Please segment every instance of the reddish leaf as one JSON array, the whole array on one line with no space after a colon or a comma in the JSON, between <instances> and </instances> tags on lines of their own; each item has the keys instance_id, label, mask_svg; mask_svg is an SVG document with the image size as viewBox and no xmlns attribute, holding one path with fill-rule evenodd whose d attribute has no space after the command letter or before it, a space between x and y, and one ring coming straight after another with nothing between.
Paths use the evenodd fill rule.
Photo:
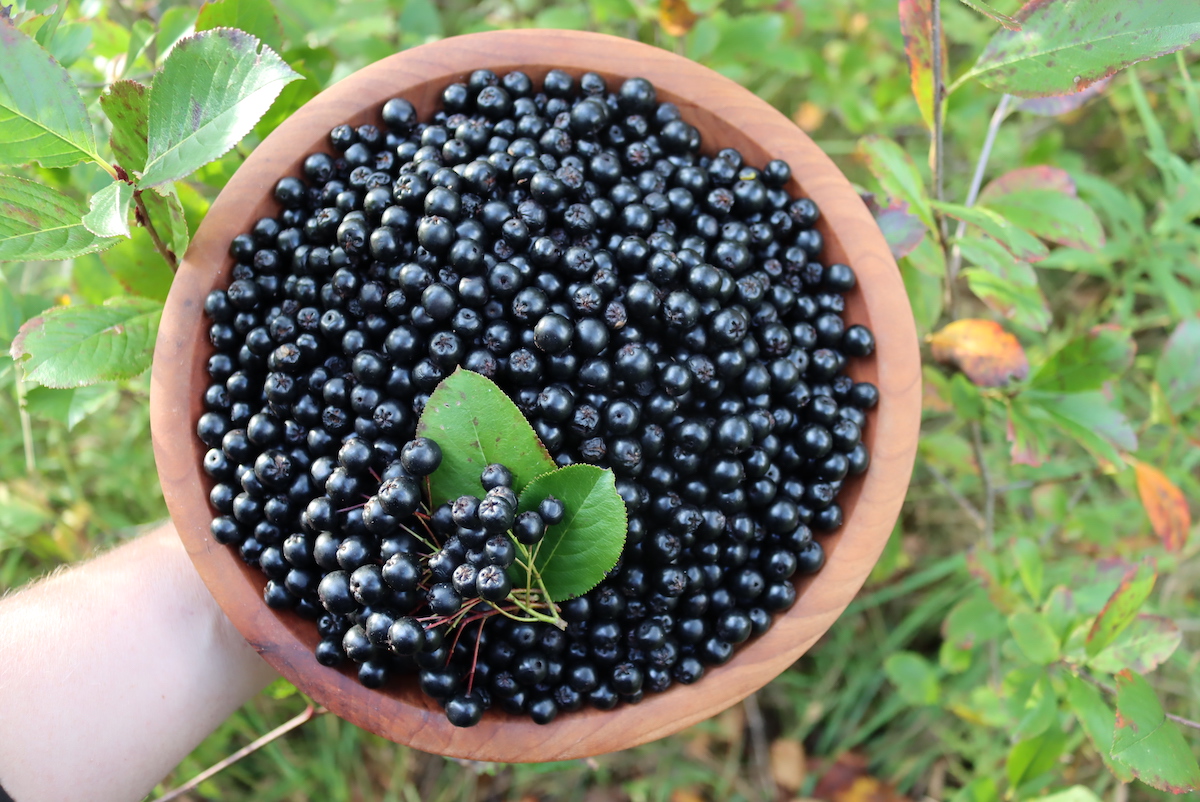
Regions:
<instances>
[{"instance_id":1,"label":"reddish leaf","mask_svg":"<svg viewBox=\"0 0 1200 802\"><path fill-rule=\"evenodd\" d=\"M912 90L925 123L932 131L934 114L933 50L931 0L899 0L899 15L901 31L905 42L905 49L910 71ZM943 34L940 51L942 75L947 75L946 47Z\"/></svg>"},{"instance_id":2,"label":"reddish leaf","mask_svg":"<svg viewBox=\"0 0 1200 802\"><path fill-rule=\"evenodd\" d=\"M908 212L908 205L902 201L897 201L876 213L876 221L884 235L894 258L899 259L909 254L921 243L926 233L926 228L918 217Z\"/></svg>"},{"instance_id":3,"label":"reddish leaf","mask_svg":"<svg viewBox=\"0 0 1200 802\"><path fill-rule=\"evenodd\" d=\"M1183 794L1200 787L1200 767L1189 745L1173 722L1168 720L1153 688L1139 675L1127 670L1116 675L1117 705L1111 753L1113 759L1124 764L1142 781L1160 790Z\"/></svg>"},{"instance_id":4,"label":"reddish leaf","mask_svg":"<svg viewBox=\"0 0 1200 802\"><path fill-rule=\"evenodd\" d=\"M958 367L977 385L983 387L1001 387L1013 380L1025 379L1030 368L1024 350L1016 338L994 321L978 319L965 319L951 323L930 337L933 356L938 361Z\"/></svg>"},{"instance_id":5,"label":"reddish leaf","mask_svg":"<svg viewBox=\"0 0 1200 802\"><path fill-rule=\"evenodd\" d=\"M1031 190L1049 190L1058 191L1071 196L1077 196L1075 183L1069 174L1063 169L1047 165L1039 165L1015 169L989 182L979 194L977 201L985 206L990 199L1015 192Z\"/></svg>"},{"instance_id":6,"label":"reddish leaf","mask_svg":"<svg viewBox=\"0 0 1200 802\"><path fill-rule=\"evenodd\" d=\"M1128 570L1093 623L1086 640L1086 651L1089 657L1093 657L1107 646L1133 621L1142 605L1150 595L1157 577L1155 563L1151 560Z\"/></svg>"},{"instance_id":7,"label":"reddish leaf","mask_svg":"<svg viewBox=\"0 0 1200 802\"><path fill-rule=\"evenodd\" d=\"M1185 547L1191 525L1191 516L1187 501L1181 490L1160 470L1148 464L1134 460L1133 465L1136 477L1138 493L1155 531L1168 551L1179 552Z\"/></svg>"},{"instance_id":8,"label":"reddish leaf","mask_svg":"<svg viewBox=\"0 0 1200 802\"><path fill-rule=\"evenodd\" d=\"M669 35L677 37L687 34L700 18L690 8L685 0L661 0L658 17L660 25L664 31Z\"/></svg>"},{"instance_id":9,"label":"reddish leaf","mask_svg":"<svg viewBox=\"0 0 1200 802\"><path fill-rule=\"evenodd\" d=\"M1025 99L1016 107L1020 110L1039 116L1059 116L1079 109L1096 96L1105 91L1111 82L1111 78L1106 78L1094 83L1082 91L1040 98Z\"/></svg>"}]
</instances>

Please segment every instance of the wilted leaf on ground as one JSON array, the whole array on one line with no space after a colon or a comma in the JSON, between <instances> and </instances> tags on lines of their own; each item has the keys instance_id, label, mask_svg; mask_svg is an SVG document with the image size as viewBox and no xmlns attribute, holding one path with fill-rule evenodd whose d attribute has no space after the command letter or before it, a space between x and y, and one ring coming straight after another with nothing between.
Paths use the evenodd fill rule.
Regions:
<instances>
[{"instance_id":1,"label":"wilted leaf on ground","mask_svg":"<svg viewBox=\"0 0 1200 802\"><path fill-rule=\"evenodd\" d=\"M880 228L894 258L900 259L912 252L921 242L927 230L919 218L908 212L906 202L897 202L877 212L876 221Z\"/></svg>"},{"instance_id":2,"label":"wilted leaf on ground","mask_svg":"<svg viewBox=\"0 0 1200 802\"><path fill-rule=\"evenodd\" d=\"M1047 190L1056 191L1073 197L1077 195L1076 185L1070 174L1060 168L1047 165L1037 165L1014 169L990 181L979 193L978 202L984 205L989 205L989 201L1016 192L1036 190Z\"/></svg>"},{"instance_id":3,"label":"wilted leaf on ground","mask_svg":"<svg viewBox=\"0 0 1200 802\"><path fill-rule=\"evenodd\" d=\"M1181 552L1186 544L1191 526L1191 516L1187 500L1180 488L1157 467L1132 459L1139 496L1154 529L1168 551Z\"/></svg>"},{"instance_id":4,"label":"wilted leaf on ground","mask_svg":"<svg viewBox=\"0 0 1200 802\"><path fill-rule=\"evenodd\" d=\"M935 104L933 73L933 50L931 0L899 0L899 18L911 80L911 87L925 125L932 130ZM941 73L944 78L948 74L946 41L943 32L940 47Z\"/></svg>"},{"instance_id":5,"label":"wilted leaf on ground","mask_svg":"<svg viewBox=\"0 0 1200 802\"><path fill-rule=\"evenodd\" d=\"M661 0L658 17L660 25L666 34L677 37L686 35L698 20L699 16L691 10L686 0Z\"/></svg>"},{"instance_id":6,"label":"wilted leaf on ground","mask_svg":"<svg viewBox=\"0 0 1200 802\"><path fill-rule=\"evenodd\" d=\"M1153 561L1148 561L1128 570L1093 623L1086 640L1086 651L1089 657L1097 655L1112 642L1133 620L1153 589L1157 576L1156 568Z\"/></svg>"},{"instance_id":7,"label":"wilted leaf on ground","mask_svg":"<svg viewBox=\"0 0 1200 802\"><path fill-rule=\"evenodd\" d=\"M1155 378L1174 414L1181 415L1200 404L1200 317L1191 317L1181 322L1167 340L1158 359L1155 371Z\"/></svg>"},{"instance_id":8,"label":"wilted leaf on ground","mask_svg":"<svg viewBox=\"0 0 1200 802\"><path fill-rule=\"evenodd\" d=\"M965 319L953 322L931 336L930 341L934 358L940 362L958 367L977 385L983 387L999 387L1026 378L1029 368L1025 352L1016 338L993 321L978 319Z\"/></svg>"},{"instance_id":9,"label":"wilted leaf on ground","mask_svg":"<svg viewBox=\"0 0 1200 802\"><path fill-rule=\"evenodd\" d=\"M806 758L803 745L799 740L781 738L772 742L770 749L770 770L773 779L778 786L790 792L796 792L803 784L806 777Z\"/></svg>"},{"instance_id":10,"label":"wilted leaf on ground","mask_svg":"<svg viewBox=\"0 0 1200 802\"><path fill-rule=\"evenodd\" d=\"M892 787L869 774L867 757L857 753L848 752L842 754L824 771L812 792L813 798L830 802L908 802L908 798L900 794Z\"/></svg>"},{"instance_id":11,"label":"wilted leaf on ground","mask_svg":"<svg viewBox=\"0 0 1200 802\"><path fill-rule=\"evenodd\" d=\"M1190 792L1200 786L1200 767L1189 745L1173 722L1167 718L1153 688L1139 675L1130 671L1123 671L1115 676L1117 687L1117 705L1114 734L1110 753L1113 759L1126 765L1139 779L1157 789L1178 794Z\"/></svg>"},{"instance_id":12,"label":"wilted leaf on ground","mask_svg":"<svg viewBox=\"0 0 1200 802\"><path fill-rule=\"evenodd\" d=\"M1030 0L1014 17L1024 26L1020 32L1001 30L992 39L965 78L974 77L993 89L1024 97L1039 97L1081 90L1131 64L1178 50L1200 39L1200 3L1167 1L1130 3L1126 0Z\"/></svg>"}]
</instances>

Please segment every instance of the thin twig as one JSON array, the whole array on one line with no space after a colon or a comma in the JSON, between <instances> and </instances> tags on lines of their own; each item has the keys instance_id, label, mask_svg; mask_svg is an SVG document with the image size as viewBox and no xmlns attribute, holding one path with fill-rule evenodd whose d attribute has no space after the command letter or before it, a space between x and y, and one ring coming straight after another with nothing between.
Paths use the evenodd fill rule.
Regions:
<instances>
[{"instance_id":1,"label":"thin twig","mask_svg":"<svg viewBox=\"0 0 1200 802\"><path fill-rule=\"evenodd\" d=\"M323 707L319 707L309 704L303 712L202 772L183 785L166 793L155 802L167 802L178 799L229 766L257 750L318 716L329 712Z\"/></svg>"},{"instance_id":2,"label":"thin twig","mask_svg":"<svg viewBox=\"0 0 1200 802\"><path fill-rule=\"evenodd\" d=\"M18 405L18 411L23 440L26 471L29 475L37 472L36 456L34 445L31 418L27 408L26 397L26 390L23 375L23 369L18 365L16 369L15 386Z\"/></svg>"},{"instance_id":3,"label":"thin twig","mask_svg":"<svg viewBox=\"0 0 1200 802\"><path fill-rule=\"evenodd\" d=\"M134 197L138 213L138 217L149 234L156 249L168 264L174 274L178 269L178 261L176 256L165 244L158 233L150 216L147 208L142 198L142 190L135 190Z\"/></svg>"},{"instance_id":4,"label":"thin twig","mask_svg":"<svg viewBox=\"0 0 1200 802\"><path fill-rule=\"evenodd\" d=\"M991 119L964 204L970 208L976 201L980 191L988 162L1001 124L1007 116L1012 96L1006 93L1001 99ZM958 220L954 236L955 243L951 251L947 267L947 279L949 283L955 282L961 267L962 257L961 250L957 242L964 236L967 226L966 221Z\"/></svg>"},{"instance_id":5,"label":"thin twig","mask_svg":"<svg viewBox=\"0 0 1200 802\"><path fill-rule=\"evenodd\" d=\"M945 79L942 62L942 26L940 16L940 0L932 0L931 15L933 103L933 135L932 142L933 152L932 165L934 198L939 201L944 200L944 124L943 105L945 94ZM935 210L938 223L940 237L944 249L948 234L945 216Z\"/></svg>"},{"instance_id":6,"label":"thin twig","mask_svg":"<svg viewBox=\"0 0 1200 802\"><path fill-rule=\"evenodd\" d=\"M1079 676L1109 694L1115 696L1119 694L1116 688L1101 681L1084 670L1079 670ZM1200 730L1200 723L1171 713L1165 713L1165 717L1183 726L1194 729Z\"/></svg>"},{"instance_id":7,"label":"thin twig","mask_svg":"<svg viewBox=\"0 0 1200 802\"><path fill-rule=\"evenodd\" d=\"M977 421L971 423L972 445L974 456L978 465L985 498L984 513L984 540L988 550L994 550L995 546L994 537L995 506L996 492L984 455L981 428Z\"/></svg>"},{"instance_id":8,"label":"thin twig","mask_svg":"<svg viewBox=\"0 0 1200 802\"><path fill-rule=\"evenodd\" d=\"M743 702L747 725L750 735L750 744L760 784L764 792L764 799L773 799L775 795L774 783L770 773L769 751L764 720L761 709L758 703L756 694L751 694Z\"/></svg>"},{"instance_id":9,"label":"thin twig","mask_svg":"<svg viewBox=\"0 0 1200 802\"><path fill-rule=\"evenodd\" d=\"M984 516L974 504L955 488L947 476L934 466L926 463L925 467L946 492L950 496L981 530L985 529L986 524Z\"/></svg>"}]
</instances>

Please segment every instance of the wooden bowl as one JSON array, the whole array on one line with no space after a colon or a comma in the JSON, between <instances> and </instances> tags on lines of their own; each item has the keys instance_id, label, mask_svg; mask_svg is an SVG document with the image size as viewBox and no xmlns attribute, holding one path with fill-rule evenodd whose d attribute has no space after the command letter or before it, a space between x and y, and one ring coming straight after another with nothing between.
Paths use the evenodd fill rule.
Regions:
<instances>
[{"instance_id":1,"label":"wooden bowl","mask_svg":"<svg viewBox=\"0 0 1200 802\"><path fill-rule=\"evenodd\" d=\"M806 652L844 610L871 571L895 523L910 479L917 442L920 407L920 365L913 317L897 267L875 222L850 184L825 154L786 117L726 77L661 49L610 36L553 30L513 30L456 37L399 53L355 73L313 99L273 132L238 169L209 211L176 275L162 318L152 376L151 409L153 444L161 483L173 521L200 575L235 626L272 666L305 693L347 721L399 743L433 753L489 761L519 762L569 759L621 750L669 735L729 707L763 686ZM655 84L659 100L677 103L685 119L701 131L705 152L735 146L753 166L781 157L794 170L789 194L810 197L820 206L827 263L844 262L856 269L859 287L847 296L846 321L868 325L878 340L874 358L852 360L851 375L879 386L881 401L869 415L864 437L873 459L869 470L842 489L845 523L838 533L822 537L828 560L821 572L800 581L798 602L763 635L740 647L730 663L710 670L696 685L681 686L605 713L589 709L562 715L549 726L490 710L479 725L465 730L450 726L439 706L409 681L392 683L385 692L362 687L351 671L322 668L312 655L319 638L313 622L267 608L262 599L263 575L209 535L211 481L201 468L205 447L195 435L211 348L201 304L209 290L227 284L233 261L226 253L231 239L259 218L279 212L271 193L278 178L297 174L306 154L327 148L327 134L335 124L379 123L380 106L394 95L410 99L425 120L439 104L442 88L479 68L523 70L537 80L556 67L577 75L593 70L612 82L637 75Z\"/></svg>"}]
</instances>

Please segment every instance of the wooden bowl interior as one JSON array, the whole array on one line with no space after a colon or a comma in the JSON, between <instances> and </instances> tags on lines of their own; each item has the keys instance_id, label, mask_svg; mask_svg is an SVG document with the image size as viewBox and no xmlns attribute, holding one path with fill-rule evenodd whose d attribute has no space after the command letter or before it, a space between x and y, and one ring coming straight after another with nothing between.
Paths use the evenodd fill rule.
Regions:
<instances>
[{"instance_id":1,"label":"wooden bowl interior","mask_svg":"<svg viewBox=\"0 0 1200 802\"><path fill-rule=\"evenodd\" d=\"M152 379L151 414L156 461L172 518L201 576L240 632L275 668L307 694L343 718L387 738L431 752L481 760L513 762L566 759L614 751L665 736L732 705L769 681L808 649L846 607L874 565L896 519L911 472L919 421L920 375L915 330L903 285L879 230L846 179L809 138L775 110L726 78L665 51L618 38L573 32L525 30L462 36L400 53L350 76L302 108L262 143L230 180L201 226L176 277L161 324ZM448 724L440 708L406 679L375 692L359 685L350 667L337 670L320 667L311 655L319 639L313 622L267 608L260 597L265 578L208 535L210 481L201 468L205 448L193 434L208 379L206 364L212 352L201 304L208 291L227 285L234 260L227 253L229 241L262 217L279 213L271 192L279 177L298 175L307 154L328 148L327 132L338 123L378 123L381 104L393 95L410 99L425 120L438 108L443 87L484 66L501 74L519 68L538 81L551 69L600 73L614 86L634 75L653 81L660 101L676 102L688 122L700 129L706 152L734 146L752 166L783 157L794 169L789 194L814 198L823 213L818 226L825 239L825 263L844 262L855 268L860 285L847 296L846 321L869 326L879 342L875 356L851 361L851 376L880 386L882 402L869 415L864 437L873 457L871 470L844 486L839 498L846 522L836 534L821 536L828 562L819 574L799 581L799 601L764 634L739 648L730 664L713 669L695 686L679 686L610 712L587 710L563 715L548 727L492 710L474 729L457 729Z\"/></svg>"}]
</instances>

